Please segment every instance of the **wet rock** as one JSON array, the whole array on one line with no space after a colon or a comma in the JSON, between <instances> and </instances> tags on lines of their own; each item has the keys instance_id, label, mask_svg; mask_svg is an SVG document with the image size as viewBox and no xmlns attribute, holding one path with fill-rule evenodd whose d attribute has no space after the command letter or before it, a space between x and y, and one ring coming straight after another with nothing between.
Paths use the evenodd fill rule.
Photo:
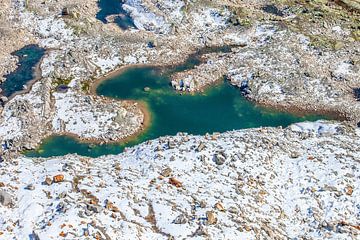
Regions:
<instances>
[{"instance_id":1,"label":"wet rock","mask_svg":"<svg viewBox=\"0 0 360 240\"><path fill-rule=\"evenodd\" d=\"M187 223L188 220L187 219L186 215L182 214L180 214L180 215L176 217L173 221L174 224L183 224Z\"/></svg>"},{"instance_id":2,"label":"wet rock","mask_svg":"<svg viewBox=\"0 0 360 240\"><path fill-rule=\"evenodd\" d=\"M251 92L251 90L249 86L249 82L246 80L245 80L241 82L240 88L239 88L243 96L249 95Z\"/></svg>"},{"instance_id":3,"label":"wet rock","mask_svg":"<svg viewBox=\"0 0 360 240\"><path fill-rule=\"evenodd\" d=\"M0 203L4 206L9 206L13 204L12 196L8 193L4 191L1 191L0 189Z\"/></svg>"}]
</instances>

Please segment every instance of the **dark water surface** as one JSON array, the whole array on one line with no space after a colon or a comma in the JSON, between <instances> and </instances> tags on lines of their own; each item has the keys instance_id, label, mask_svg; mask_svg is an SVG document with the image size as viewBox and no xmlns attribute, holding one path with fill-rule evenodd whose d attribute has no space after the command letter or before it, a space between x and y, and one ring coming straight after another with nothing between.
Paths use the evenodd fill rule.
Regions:
<instances>
[{"instance_id":1,"label":"dark water surface","mask_svg":"<svg viewBox=\"0 0 360 240\"><path fill-rule=\"evenodd\" d=\"M19 58L18 66L16 70L5 76L6 80L1 84L0 83L0 88L3 90L1 94L7 97L11 96L15 92L23 90L23 86L25 85L34 78L34 69L41 59L45 53L45 49L41 48L36 45L28 45L17 51L11 54Z\"/></svg>"},{"instance_id":2,"label":"dark water surface","mask_svg":"<svg viewBox=\"0 0 360 240\"><path fill-rule=\"evenodd\" d=\"M113 98L138 100L146 103L151 115L151 126L135 140L124 144L108 144L100 145L81 143L72 138L64 136L52 137L44 141L38 150L26 154L30 156L41 156L45 157L72 153L76 153L93 157L108 154L116 154L122 152L124 148L161 136L174 135L179 132L187 132L193 134L202 134L216 132L224 132L229 130L249 128L264 126L287 126L292 123L308 120L318 120L321 116L309 116L299 117L287 113L270 110L255 105L241 96L239 89L232 86L226 81L199 94L185 94L181 95L173 90L169 85L169 74L176 71L191 67L194 64L199 63L193 58L184 65L171 69L162 69L151 67L139 67L129 68L119 75L102 82L97 89L98 94ZM150 88L149 92L144 90L145 87Z\"/></svg>"},{"instance_id":3,"label":"dark water surface","mask_svg":"<svg viewBox=\"0 0 360 240\"><path fill-rule=\"evenodd\" d=\"M123 4L121 0L98 0L98 5L100 9L100 10L95 17L104 23L108 23L106 19L106 17L111 16L109 15L119 14L119 16L116 16L114 21L121 29L125 30L129 28L135 28L134 22L127 12L122 8L122 4Z\"/></svg>"}]
</instances>

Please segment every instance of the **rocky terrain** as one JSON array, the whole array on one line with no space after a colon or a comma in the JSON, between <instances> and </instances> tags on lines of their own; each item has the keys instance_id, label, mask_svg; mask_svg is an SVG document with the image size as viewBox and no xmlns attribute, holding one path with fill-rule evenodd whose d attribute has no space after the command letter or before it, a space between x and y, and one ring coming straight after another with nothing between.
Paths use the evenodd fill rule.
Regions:
<instances>
[{"instance_id":1,"label":"rocky terrain","mask_svg":"<svg viewBox=\"0 0 360 240\"><path fill-rule=\"evenodd\" d=\"M183 134L173 137L163 137L126 150L120 155L103 157L94 159L72 155L47 159L29 159L23 156L0 164L0 233L2 239L67 239L275 239L359 239L359 187L360 182L359 159L360 131L349 126L330 122L296 123L285 129L277 128L264 128L230 132L199 137Z\"/></svg>"},{"instance_id":2,"label":"rocky terrain","mask_svg":"<svg viewBox=\"0 0 360 240\"><path fill-rule=\"evenodd\" d=\"M18 61L11 53L29 44L37 44L47 51L39 65L38 80L23 93L0 103L0 239L123 239L128 237L142 239L359 239L359 131L355 126L360 120L360 104L359 100L360 76L360 4L358 0L329 1L325 0L308 1L218 0L213 1L125 0L123 8L132 18L137 29L121 30L114 22L104 23L96 18L99 8L96 0L54 1L0 0L0 77L3 82L7 74L15 69ZM189 136L185 134L157 139L129 149L123 154L92 159L73 155L47 159L29 159L20 154L23 149L35 149L44 138L53 134L69 134L84 140L107 142L132 136L144 127L146 112L138 102L112 100L93 95L90 90L97 80L122 67L142 64L167 66L184 62L188 56L200 48L231 46L231 51L204 54L200 65L172 76L172 85L179 91L199 92L225 77L249 99L258 103L292 111L325 113L350 122L326 122L295 124L286 129L274 128L253 129L206 136Z\"/></svg>"},{"instance_id":3,"label":"rocky terrain","mask_svg":"<svg viewBox=\"0 0 360 240\"><path fill-rule=\"evenodd\" d=\"M342 4L324 1L294 3L285 1L278 1L271 4L265 1L192 1L125 1L123 7L133 19L136 29L122 30L113 23L106 24L95 18L99 8L96 1L41 1L10 1L3 10L2 19L14 22L8 29L11 33L2 38L5 56L2 63L5 67L0 73L5 74L14 68L14 60L10 53L28 43L16 41L12 28L20 29L29 41L47 49L47 53L40 63L41 79L37 82L40 92L31 88L21 98L31 99L35 95L42 100L30 108L21 114L13 112L20 108L19 101L12 99L6 104L0 118L3 129L17 128L21 133L28 133L28 139L7 135L8 131L0 131L1 141L11 141L15 151L22 150L24 143L28 147L35 147L45 137L55 132L64 132L75 135L83 139L101 136L99 140L108 141L119 139L137 131L141 120L134 124L124 124L123 134L116 136L107 133L108 128L96 127L100 132L93 136L85 136L86 129L68 132L52 127L57 121L57 102L65 98L82 99L86 96L95 80L123 66L138 64L167 65L180 63L198 48L222 46L232 46L232 51L224 53L210 53L202 57L203 63L193 69L174 75L172 83L176 89L194 91L200 90L225 76L250 99L262 104L290 110L328 113L357 123L359 119L359 104L354 94L359 85L359 20L357 5L344 0ZM31 119L37 119L36 132L30 128L35 125L23 124L13 126L13 121L25 123ZM141 119L145 113L138 108L130 112L137 114L136 118ZM60 86L71 88L65 93L54 94ZM113 118L108 115L109 125L117 125ZM90 110L84 106L83 112ZM16 119L8 121L9 116ZM76 115L66 117L75 119ZM84 120L90 122L93 118Z\"/></svg>"}]
</instances>

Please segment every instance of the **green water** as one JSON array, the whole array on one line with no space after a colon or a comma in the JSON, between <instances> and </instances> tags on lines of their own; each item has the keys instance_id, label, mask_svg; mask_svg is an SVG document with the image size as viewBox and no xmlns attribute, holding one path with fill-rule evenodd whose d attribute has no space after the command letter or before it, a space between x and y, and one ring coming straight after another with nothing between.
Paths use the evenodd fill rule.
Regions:
<instances>
[{"instance_id":1,"label":"green water","mask_svg":"<svg viewBox=\"0 0 360 240\"><path fill-rule=\"evenodd\" d=\"M0 88L3 90L1 94L8 97L14 93L18 91L23 90L23 87L26 83L34 78L34 69L41 59L45 53L45 49L41 48L36 45L27 45L21 49L12 53L12 55L17 56L19 59L18 66L16 70L5 76L6 80L1 84L0 83Z\"/></svg>"},{"instance_id":2,"label":"green water","mask_svg":"<svg viewBox=\"0 0 360 240\"><path fill-rule=\"evenodd\" d=\"M257 106L246 100L240 93L238 89L225 82L209 89L203 93L199 94L185 94L181 95L173 90L169 85L169 73L176 71L185 66L181 66L176 68L165 70L151 67L131 68L127 70L120 75L103 82L97 89L97 94L119 99L130 99L142 101L146 103L151 114L151 124L149 128L134 141L124 144L115 144L91 145L79 142L69 137L59 136L45 140L38 150L26 154L30 156L41 156L45 157L70 153L77 153L81 155L93 156L98 156L106 154L115 154L119 153L127 146L131 146L144 141L166 135L173 135L179 132L187 132L193 134L202 134L216 132L222 132L230 130L266 126L286 126L292 123L307 120L316 120L321 117L315 116L297 117L287 113L272 111ZM195 61L187 61L188 67L197 62ZM144 87L149 87L151 91L145 92Z\"/></svg>"},{"instance_id":3,"label":"green water","mask_svg":"<svg viewBox=\"0 0 360 240\"><path fill-rule=\"evenodd\" d=\"M122 8L122 2L119 0L98 0L98 5L100 9L101 10L97 13L96 18L100 20L104 23L107 23L106 17L111 15L118 14L120 15L116 17L114 22L122 29L125 30L129 28L135 28L134 22L127 12Z\"/></svg>"}]
</instances>

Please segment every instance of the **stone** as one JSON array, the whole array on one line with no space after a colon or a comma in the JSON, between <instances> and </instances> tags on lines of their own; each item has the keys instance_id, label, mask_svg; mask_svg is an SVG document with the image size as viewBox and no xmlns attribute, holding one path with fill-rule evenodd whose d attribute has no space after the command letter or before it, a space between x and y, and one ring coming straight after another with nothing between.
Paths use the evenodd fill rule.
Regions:
<instances>
[{"instance_id":1,"label":"stone","mask_svg":"<svg viewBox=\"0 0 360 240\"><path fill-rule=\"evenodd\" d=\"M292 158L296 158L300 157L300 153L298 152L291 152L290 157Z\"/></svg>"},{"instance_id":2,"label":"stone","mask_svg":"<svg viewBox=\"0 0 360 240\"><path fill-rule=\"evenodd\" d=\"M40 240L39 236L38 235L34 230L31 235L31 239L34 240Z\"/></svg>"},{"instance_id":3,"label":"stone","mask_svg":"<svg viewBox=\"0 0 360 240\"><path fill-rule=\"evenodd\" d=\"M120 171L121 169L121 164L119 163L115 163L114 165L114 169Z\"/></svg>"},{"instance_id":4,"label":"stone","mask_svg":"<svg viewBox=\"0 0 360 240\"><path fill-rule=\"evenodd\" d=\"M176 145L174 141L170 140L169 139L167 143L168 149L172 149L176 148Z\"/></svg>"},{"instance_id":5,"label":"stone","mask_svg":"<svg viewBox=\"0 0 360 240\"><path fill-rule=\"evenodd\" d=\"M164 168L161 172L161 175L164 177L169 177L171 175L172 171L173 170L169 167Z\"/></svg>"},{"instance_id":6,"label":"stone","mask_svg":"<svg viewBox=\"0 0 360 240\"><path fill-rule=\"evenodd\" d=\"M199 152L203 150L204 148L205 150L205 144L201 142L200 143L197 148L196 151Z\"/></svg>"},{"instance_id":7,"label":"stone","mask_svg":"<svg viewBox=\"0 0 360 240\"><path fill-rule=\"evenodd\" d=\"M184 214L180 214L180 215L176 217L173 221L174 224L184 224L188 222L188 221L185 215Z\"/></svg>"},{"instance_id":8,"label":"stone","mask_svg":"<svg viewBox=\"0 0 360 240\"><path fill-rule=\"evenodd\" d=\"M353 187L351 186L347 186L345 189L345 193L350 196L352 195L353 191Z\"/></svg>"},{"instance_id":9,"label":"stone","mask_svg":"<svg viewBox=\"0 0 360 240\"><path fill-rule=\"evenodd\" d=\"M33 191L31 190L35 190L35 186L32 184L30 184L26 186L25 189Z\"/></svg>"},{"instance_id":10,"label":"stone","mask_svg":"<svg viewBox=\"0 0 360 240\"><path fill-rule=\"evenodd\" d=\"M178 188L182 187L182 183L178 180L177 179L172 177L172 178L169 179L169 183L172 185L173 185Z\"/></svg>"},{"instance_id":11,"label":"stone","mask_svg":"<svg viewBox=\"0 0 360 240\"><path fill-rule=\"evenodd\" d=\"M52 183L53 182L51 178L47 177L46 176L44 183L45 184L50 186Z\"/></svg>"},{"instance_id":12,"label":"stone","mask_svg":"<svg viewBox=\"0 0 360 240\"><path fill-rule=\"evenodd\" d=\"M5 96L1 96L0 98L1 102L7 102L8 100L9 99Z\"/></svg>"},{"instance_id":13,"label":"stone","mask_svg":"<svg viewBox=\"0 0 360 240\"><path fill-rule=\"evenodd\" d=\"M206 229L203 225L199 225L199 228L195 231L193 235L196 236L206 236L208 235L208 231Z\"/></svg>"},{"instance_id":14,"label":"stone","mask_svg":"<svg viewBox=\"0 0 360 240\"><path fill-rule=\"evenodd\" d=\"M12 196L8 193L4 191L0 191L0 203L4 206L9 206L13 204Z\"/></svg>"},{"instance_id":15,"label":"stone","mask_svg":"<svg viewBox=\"0 0 360 240\"><path fill-rule=\"evenodd\" d=\"M215 213L212 211L207 211L206 214L207 219L207 223L210 225L216 224L217 222L217 217L216 213Z\"/></svg>"},{"instance_id":16,"label":"stone","mask_svg":"<svg viewBox=\"0 0 360 240\"><path fill-rule=\"evenodd\" d=\"M64 181L64 175L60 174L53 177L53 182L55 183L59 183Z\"/></svg>"},{"instance_id":17,"label":"stone","mask_svg":"<svg viewBox=\"0 0 360 240\"><path fill-rule=\"evenodd\" d=\"M68 235L62 231L59 233L60 238L61 237L65 237L64 238Z\"/></svg>"},{"instance_id":18,"label":"stone","mask_svg":"<svg viewBox=\"0 0 360 240\"><path fill-rule=\"evenodd\" d=\"M88 210L96 213L100 213L102 209L102 207L98 205L91 204L87 204L87 208Z\"/></svg>"},{"instance_id":19,"label":"stone","mask_svg":"<svg viewBox=\"0 0 360 240\"><path fill-rule=\"evenodd\" d=\"M217 202L214 206L214 208L215 208L220 211L225 211L225 209L222 203L221 202Z\"/></svg>"},{"instance_id":20,"label":"stone","mask_svg":"<svg viewBox=\"0 0 360 240\"><path fill-rule=\"evenodd\" d=\"M66 16L70 15L70 11L69 8L65 7L62 9L61 15L62 13L62 16Z\"/></svg>"},{"instance_id":21,"label":"stone","mask_svg":"<svg viewBox=\"0 0 360 240\"><path fill-rule=\"evenodd\" d=\"M238 208L234 207L235 206L231 206L228 208L228 212L235 214L237 214L239 212Z\"/></svg>"},{"instance_id":22,"label":"stone","mask_svg":"<svg viewBox=\"0 0 360 240\"><path fill-rule=\"evenodd\" d=\"M106 203L106 207L105 205L106 209L107 209L113 212L119 212L118 206L117 208L110 200L107 200Z\"/></svg>"},{"instance_id":23,"label":"stone","mask_svg":"<svg viewBox=\"0 0 360 240\"><path fill-rule=\"evenodd\" d=\"M225 155L224 154L220 152L221 153L218 153L214 154L214 162L218 165L223 165L225 163L226 159Z\"/></svg>"}]
</instances>

